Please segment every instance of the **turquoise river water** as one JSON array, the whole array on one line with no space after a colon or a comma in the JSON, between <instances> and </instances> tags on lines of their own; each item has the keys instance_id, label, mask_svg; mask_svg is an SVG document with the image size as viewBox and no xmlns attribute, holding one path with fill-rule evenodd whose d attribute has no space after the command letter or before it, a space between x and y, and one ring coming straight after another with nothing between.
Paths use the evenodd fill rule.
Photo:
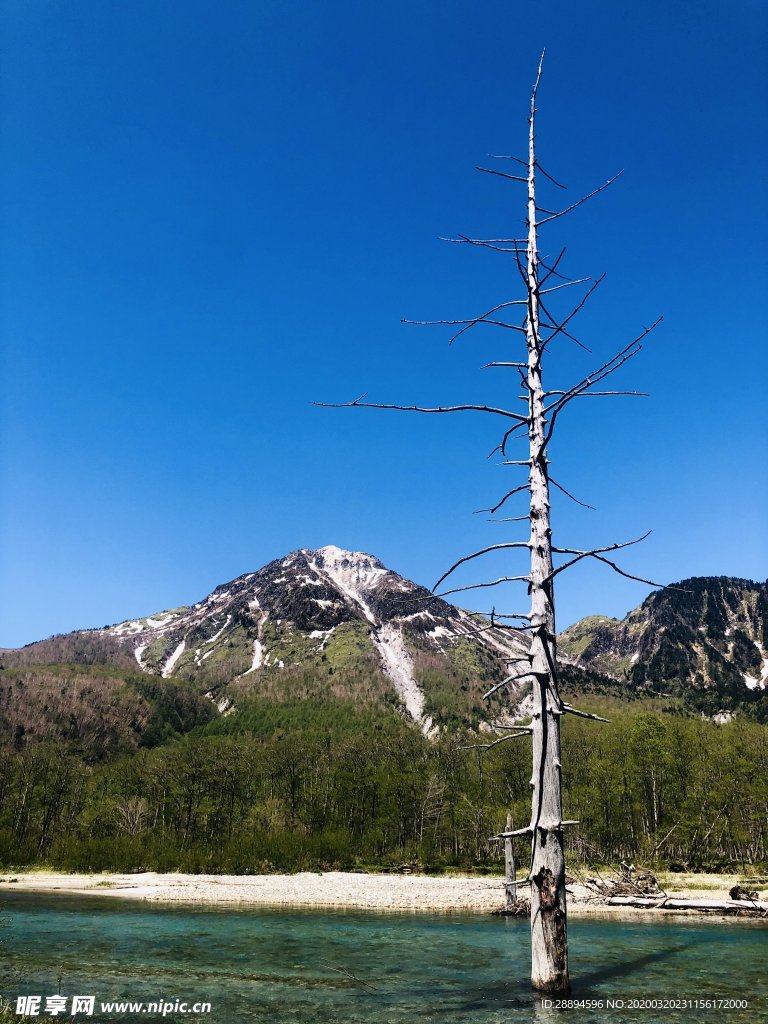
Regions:
<instances>
[{"instance_id":1,"label":"turquoise river water","mask_svg":"<svg viewBox=\"0 0 768 1024\"><path fill-rule=\"evenodd\" d=\"M233 1024L359 1024L402 1024L409 1021L478 1024L565 1021L721 1022L768 1021L768 929L760 923L730 923L699 919L573 919L569 921L574 1000L586 1005L569 1008L548 1007L529 991L529 938L527 921L466 914L386 914L151 905L112 898L89 898L9 893L0 898L0 992L14 1004L19 995L40 995L39 1021L70 1020L73 995L95 996L94 1014L77 1016L77 1021L146 1021L164 1019L154 1012L102 1008L101 1003L116 1001L178 1003L211 1002L210 1014L166 1012L165 1020ZM67 996L66 1010L56 1017L45 1014L45 997L55 994ZM674 1000L699 1001L678 1009Z\"/></svg>"}]
</instances>

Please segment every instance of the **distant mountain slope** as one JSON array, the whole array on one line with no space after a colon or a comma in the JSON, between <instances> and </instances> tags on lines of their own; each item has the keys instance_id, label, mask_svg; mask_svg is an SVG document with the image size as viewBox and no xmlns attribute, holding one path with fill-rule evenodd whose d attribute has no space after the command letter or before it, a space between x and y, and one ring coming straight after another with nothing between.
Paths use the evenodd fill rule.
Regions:
<instances>
[{"instance_id":1,"label":"distant mountain slope","mask_svg":"<svg viewBox=\"0 0 768 1024\"><path fill-rule=\"evenodd\" d=\"M696 577L653 593L621 621L599 616L587 617L563 632L560 639L560 652L579 666L600 672L635 688L676 693L693 691L697 695L694 703L711 713L717 713L715 705L733 706L733 702L753 703L761 699L768 684L768 584L726 577Z\"/></svg>"},{"instance_id":2,"label":"distant mountain slope","mask_svg":"<svg viewBox=\"0 0 768 1024\"><path fill-rule=\"evenodd\" d=\"M0 653L0 724L39 739L78 736L78 720L87 723L98 746L98 716L124 746L148 741L158 730L153 704L172 705L170 716L182 732L201 714L194 701L188 710L182 692L209 698L205 703L214 714L231 715L249 704L314 700L344 700L409 717L426 733L441 728L507 723L526 714L529 706L529 680L517 676L502 699L484 702L481 695L515 669L521 674L526 663L513 664L529 647L525 632L487 628L489 623L440 599L386 567L372 555L329 546L317 550L301 549L218 587L203 601L101 629L80 631ZM670 694L711 717L748 707L768 719L768 586L731 578L693 578L652 594L622 621L594 615L567 629L560 637L561 685L567 693ZM64 665L82 666L83 672L62 671Z\"/></svg>"},{"instance_id":3,"label":"distant mountain slope","mask_svg":"<svg viewBox=\"0 0 768 1024\"><path fill-rule=\"evenodd\" d=\"M314 669L321 675L357 669L379 677L410 717L427 732L433 728L432 713L441 705L436 681L434 675L455 676L456 688L472 686L471 702L477 702L484 683L503 679L509 660L527 649L526 634L498 629L479 631L480 621L390 570L371 555L328 546L317 550L301 549L217 588L206 598L193 606L169 610L99 630L83 631L35 644L16 652L3 652L6 665L48 662L103 662L133 667L168 679L185 680L216 699L222 712L248 693L249 687L263 691L265 677L293 668ZM273 679L268 686L274 692L280 684ZM519 698L526 691L521 680Z\"/></svg>"},{"instance_id":4,"label":"distant mountain slope","mask_svg":"<svg viewBox=\"0 0 768 1024\"><path fill-rule=\"evenodd\" d=\"M145 675L134 665L128 670L110 665L33 665L3 668L0 672L0 739L17 748L40 742L66 743L90 761L134 750L137 746L154 746L185 733L218 717L213 704L187 686Z\"/></svg>"}]
</instances>

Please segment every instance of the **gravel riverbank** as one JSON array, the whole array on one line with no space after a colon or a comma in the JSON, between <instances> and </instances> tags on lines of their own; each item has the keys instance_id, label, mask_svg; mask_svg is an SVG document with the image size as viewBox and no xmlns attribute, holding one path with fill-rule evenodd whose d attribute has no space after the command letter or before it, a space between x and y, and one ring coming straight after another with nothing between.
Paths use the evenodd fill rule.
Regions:
<instances>
[{"instance_id":1,"label":"gravel riverbank","mask_svg":"<svg viewBox=\"0 0 768 1024\"><path fill-rule=\"evenodd\" d=\"M340 908L387 911L457 911L489 913L503 904L503 883L500 877L473 877L375 874L339 872L256 875L242 876L139 873L72 874L33 871L0 876L0 890L52 892L93 896L101 895L160 902L183 903ZM684 887L667 889L670 895L685 898L725 899L736 876L711 876L703 881L685 876ZM594 900L582 885L569 886L569 913L578 916L608 913L636 916L655 912L636 908L607 907Z\"/></svg>"}]
</instances>

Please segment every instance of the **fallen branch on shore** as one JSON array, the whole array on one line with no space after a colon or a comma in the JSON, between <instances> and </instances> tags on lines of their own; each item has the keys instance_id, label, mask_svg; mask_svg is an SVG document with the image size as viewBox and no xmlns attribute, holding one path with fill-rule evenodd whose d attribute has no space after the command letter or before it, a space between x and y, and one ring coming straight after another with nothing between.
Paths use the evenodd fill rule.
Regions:
<instances>
[{"instance_id":1,"label":"fallen branch on shore","mask_svg":"<svg viewBox=\"0 0 768 1024\"><path fill-rule=\"evenodd\" d=\"M588 888L597 895L607 898L620 896L625 897L652 897L659 898L667 895L659 886L656 876L648 870L639 870L632 864L621 863L619 876L605 879L598 874L597 878L591 877L578 879Z\"/></svg>"},{"instance_id":2,"label":"fallen branch on shore","mask_svg":"<svg viewBox=\"0 0 768 1024\"><path fill-rule=\"evenodd\" d=\"M607 904L614 906L628 906L652 909L677 910L693 910L723 913L757 914L761 916L768 915L768 901L752 900L721 900L678 898L665 896L661 898L634 896L612 896L607 899Z\"/></svg>"}]
</instances>

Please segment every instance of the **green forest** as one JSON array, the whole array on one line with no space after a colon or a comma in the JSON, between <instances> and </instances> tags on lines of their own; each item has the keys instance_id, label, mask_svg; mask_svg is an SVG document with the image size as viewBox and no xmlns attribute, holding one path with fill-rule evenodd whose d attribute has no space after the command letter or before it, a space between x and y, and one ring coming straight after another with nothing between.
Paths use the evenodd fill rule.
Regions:
<instances>
[{"instance_id":1,"label":"green forest","mask_svg":"<svg viewBox=\"0 0 768 1024\"><path fill-rule=\"evenodd\" d=\"M21 735L0 752L0 861L6 870L36 864L69 871L143 870L227 873L345 869L392 869L407 863L426 871L501 870L501 844L492 840L511 809L516 825L527 824L531 740L522 737L483 750L494 737L482 732L456 730L431 741L389 709L351 699L251 700L230 717L159 715L137 748L91 756L73 741L27 743ZM568 716L563 728L564 813L580 823L567 833L569 863L615 863L623 859L650 866L696 870L742 869L768 861L768 727L742 717L723 725L646 700L630 702L603 695L580 698L581 706L610 718L608 725Z\"/></svg>"}]
</instances>

